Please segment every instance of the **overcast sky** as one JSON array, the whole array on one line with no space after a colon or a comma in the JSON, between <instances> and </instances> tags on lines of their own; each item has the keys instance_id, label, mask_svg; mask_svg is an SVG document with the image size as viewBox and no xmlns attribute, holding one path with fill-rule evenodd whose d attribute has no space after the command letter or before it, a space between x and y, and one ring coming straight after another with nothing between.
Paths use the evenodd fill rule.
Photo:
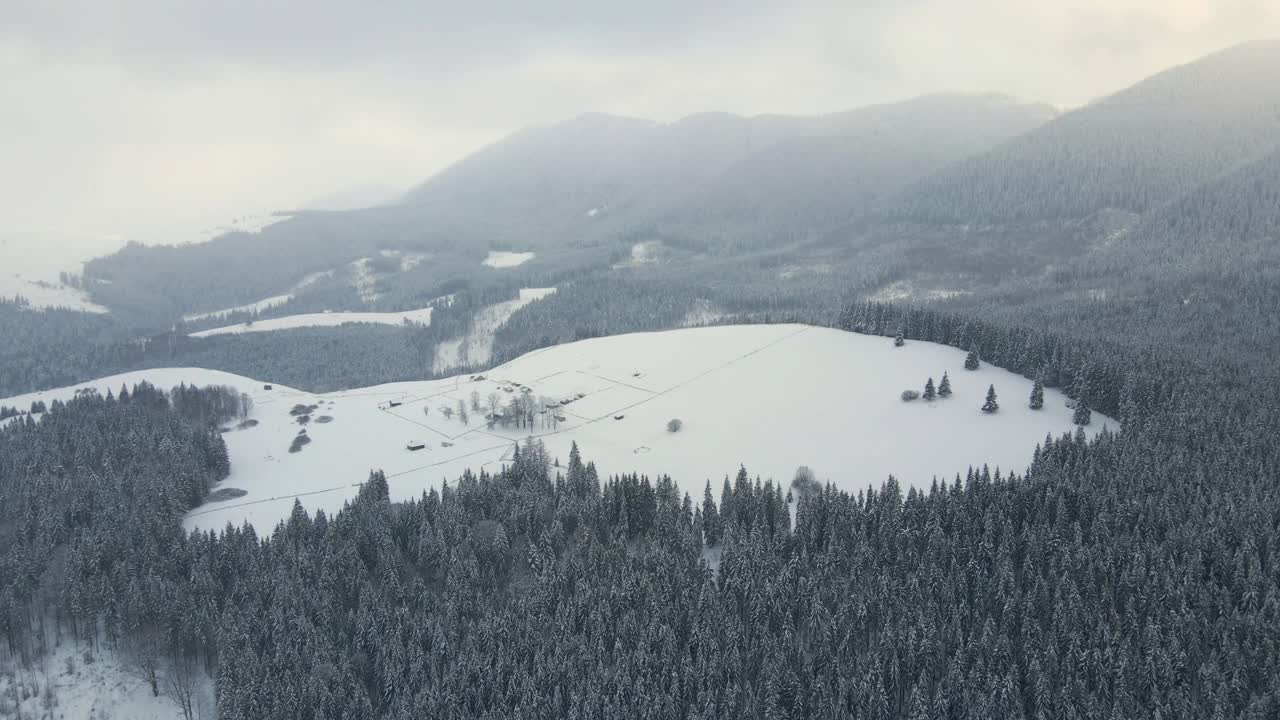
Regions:
<instances>
[{"instance_id":1,"label":"overcast sky","mask_svg":"<svg viewBox=\"0 0 1280 720\"><path fill-rule=\"evenodd\" d=\"M356 203L389 197L476 148L526 124L551 122L590 110L671 120L698 111L818 113L938 91L995 91L1065 107L1081 104L1168 67L1245 40L1280 34L1280 4L1272 0L857 0L762 2L558 0L454 3L317 0L82 0L0 1L0 237L33 231L179 242L235 217L291 207Z\"/></svg>"}]
</instances>

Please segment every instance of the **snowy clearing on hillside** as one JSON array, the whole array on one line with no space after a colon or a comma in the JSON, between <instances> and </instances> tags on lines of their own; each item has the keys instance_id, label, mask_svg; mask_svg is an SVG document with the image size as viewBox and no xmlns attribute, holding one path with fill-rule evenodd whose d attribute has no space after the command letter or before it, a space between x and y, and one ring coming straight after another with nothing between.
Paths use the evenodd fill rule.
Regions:
<instances>
[{"instance_id":1,"label":"snowy clearing on hillside","mask_svg":"<svg viewBox=\"0 0 1280 720\"><path fill-rule=\"evenodd\" d=\"M663 248L661 241L651 240L633 244L628 259L614 264L613 269L635 268L654 265L659 262L661 252Z\"/></svg>"},{"instance_id":2,"label":"snowy clearing on hillside","mask_svg":"<svg viewBox=\"0 0 1280 720\"><path fill-rule=\"evenodd\" d=\"M532 252L522 252L490 251L482 264L490 268L501 269L516 267L525 263L534 258L536 254Z\"/></svg>"},{"instance_id":3,"label":"snowy clearing on hillside","mask_svg":"<svg viewBox=\"0 0 1280 720\"><path fill-rule=\"evenodd\" d=\"M407 322L425 326L430 325L433 307L400 312L331 312L302 314L259 320L253 322L227 326L191 333L189 337L207 337L219 335L274 331L307 327L336 327L341 325L362 323L369 324L402 325Z\"/></svg>"},{"instance_id":4,"label":"snowy clearing on hillside","mask_svg":"<svg viewBox=\"0 0 1280 720\"><path fill-rule=\"evenodd\" d=\"M374 302L380 297L376 289L377 278L370 265L371 258L362 258L350 264L351 285L356 291L361 301L367 304Z\"/></svg>"},{"instance_id":5,"label":"snowy clearing on hillside","mask_svg":"<svg viewBox=\"0 0 1280 720\"><path fill-rule=\"evenodd\" d=\"M108 650L104 640L97 651L90 651L89 645L66 642L52 649L43 660L44 671L27 669L20 671L12 664L0 664L0 717L89 719L100 720L181 720L183 715L178 705L163 693L155 698L147 684L127 671L123 657ZM193 700L193 710L199 710L197 717L211 717L215 710L212 681L200 672ZM17 695L17 706L12 705Z\"/></svg>"},{"instance_id":6,"label":"snowy clearing on hillside","mask_svg":"<svg viewBox=\"0 0 1280 720\"><path fill-rule=\"evenodd\" d=\"M77 311L101 314L108 313L108 308L91 301L87 293L82 290L59 283L40 280L31 280L16 273L0 279L0 297L10 301L19 296L28 301L30 309L64 308Z\"/></svg>"},{"instance_id":7,"label":"snowy clearing on hillside","mask_svg":"<svg viewBox=\"0 0 1280 720\"><path fill-rule=\"evenodd\" d=\"M212 318L223 317L234 313L245 312L263 312L269 309L285 304L294 298L297 292L321 279L332 276L333 270L309 274L296 284L286 293L261 299L255 302L233 307L208 312L185 314L182 318L184 322L194 322Z\"/></svg>"},{"instance_id":8,"label":"snowy clearing on hillside","mask_svg":"<svg viewBox=\"0 0 1280 720\"><path fill-rule=\"evenodd\" d=\"M208 240L228 233L237 232L252 234L258 234L267 227L289 219L293 216L286 213L261 213L257 214L249 214L234 218L225 224L207 228L200 233L203 239Z\"/></svg>"},{"instance_id":9,"label":"snowy clearing on hillside","mask_svg":"<svg viewBox=\"0 0 1280 720\"><path fill-rule=\"evenodd\" d=\"M886 285L867 299L878 302L899 302L909 300L943 300L973 294L970 290L935 288L921 289L905 279Z\"/></svg>"},{"instance_id":10,"label":"snowy clearing on hillside","mask_svg":"<svg viewBox=\"0 0 1280 720\"><path fill-rule=\"evenodd\" d=\"M947 478L981 464L1022 472L1045 436L1075 431L1063 395L1046 389L1044 410L1028 410L1029 380L986 364L976 371L963 370L965 351L919 341L894 349L891 339L794 324L715 327L597 338L535 351L485 373L482 381L463 376L442 380L398 383L320 395L280 387L266 391L261 381L203 369L144 370L65 389L0 400L0 404L28 407L34 399L71 398L76 388L91 385L104 392L145 378L164 389L180 382L230 385L254 396L256 427L225 433L232 461L232 475L216 487L244 489L245 497L204 505L190 512L185 526L215 529L248 520L261 532L269 532L299 497L309 510L337 511L374 468L386 471L393 498L403 500L458 477L466 468L497 470L515 442L531 434L546 443L550 455L567 462L570 443L576 441L604 475L628 472L671 475L685 491L696 495L708 479L716 487L742 463L751 474L788 483L799 464L813 468L819 478L851 492L879 485L892 473L906 485L927 487L934 476ZM503 406L526 391L533 398L562 402L538 417L532 431L486 427L485 410L469 413L469 423L445 416L476 392L484 406L493 394ZM287 451L300 426L289 411L296 404L313 405L332 422L306 426L312 442L296 454ZM922 388L928 376L936 382L948 371L955 394L947 400L901 402L901 390ZM1002 410L991 416L979 411L988 386L995 384ZM1096 413L1089 434L1118 424ZM684 423L680 433L666 431L673 417ZM427 446L415 452L405 447L413 439Z\"/></svg>"},{"instance_id":11,"label":"snowy clearing on hillside","mask_svg":"<svg viewBox=\"0 0 1280 720\"><path fill-rule=\"evenodd\" d=\"M708 301L704 299L699 299L681 321L679 326L683 328L703 326L712 324L723 318L724 314Z\"/></svg>"},{"instance_id":12,"label":"snowy clearing on hillside","mask_svg":"<svg viewBox=\"0 0 1280 720\"><path fill-rule=\"evenodd\" d=\"M515 312L532 302L555 292L556 288L525 288L520 290L518 298L488 306L477 312L468 335L442 342L437 346L433 361L433 373L439 374L458 367L484 365L491 359L494 334Z\"/></svg>"},{"instance_id":13,"label":"snowy clearing on hillside","mask_svg":"<svg viewBox=\"0 0 1280 720\"><path fill-rule=\"evenodd\" d=\"M30 309L61 308L94 313L107 313L107 308L92 302L85 291L60 283L60 274L64 272L79 276L83 271L83 261L103 251L113 251L120 244L111 239L91 236L67 236L58 233L0 233L0 256L6 260L0 274L0 298L11 300L18 295L28 300Z\"/></svg>"}]
</instances>

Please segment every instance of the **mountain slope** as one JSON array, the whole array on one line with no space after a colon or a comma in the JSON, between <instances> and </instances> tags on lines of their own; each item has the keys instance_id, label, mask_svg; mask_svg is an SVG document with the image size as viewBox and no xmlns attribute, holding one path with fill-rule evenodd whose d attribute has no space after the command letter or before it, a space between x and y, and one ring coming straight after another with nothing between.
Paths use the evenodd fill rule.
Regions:
<instances>
[{"instance_id":1,"label":"mountain slope","mask_svg":"<svg viewBox=\"0 0 1280 720\"><path fill-rule=\"evenodd\" d=\"M1029 131L1052 119L1057 111L1044 104L1024 104L1000 95L932 95L892 104L879 105L820 118L808 135L778 142L753 153L733 165L700 192L684 199L669 221L693 234L799 238L834 227L866 213L909 183L950 164Z\"/></svg>"},{"instance_id":2,"label":"mountain slope","mask_svg":"<svg viewBox=\"0 0 1280 720\"><path fill-rule=\"evenodd\" d=\"M1280 134L1280 40L1237 46L1166 71L1083 108L1065 114L1037 130L941 172L916 186L896 203L892 214L896 219L949 223L988 223L1080 218L1107 208L1142 213L1180 196L1218 174L1271 149Z\"/></svg>"},{"instance_id":3,"label":"mountain slope","mask_svg":"<svg viewBox=\"0 0 1280 720\"><path fill-rule=\"evenodd\" d=\"M565 268L568 262L551 260L548 250L564 254L585 247L605 248L656 234L676 234L693 246L705 248L727 238L751 242L781 238L794 229L829 229L903 183L959 157L977 152L1045 121L1052 110L983 96L940 96L817 117L756 116L704 113L666 124L599 114L583 115L561 124L524 130L479 151L437 174L393 205L343 212L305 212L252 233L232 233L201 244L165 247L130 246L118 254L89 263L90 288L96 301L159 325L175 315L249 303L282 293L309 274L329 271L383 249L400 248L433 255L432 266L473 264L477 278L485 274L479 263L488 249L537 250L545 268ZM599 268L608 268L609 257L600 257Z\"/></svg>"},{"instance_id":4,"label":"mountain slope","mask_svg":"<svg viewBox=\"0 0 1280 720\"><path fill-rule=\"evenodd\" d=\"M402 205L419 214L471 225L501 244L518 243L527 246L564 243L567 237L588 236L638 223L714 177L755 149L804 133L814 122L806 118L746 118L723 113L694 115L669 124L590 113L559 124L525 130L480 151L438 174L408 194Z\"/></svg>"},{"instance_id":5,"label":"mountain slope","mask_svg":"<svg viewBox=\"0 0 1280 720\"><path fill-rule=\"evenodd\" d=\"M638 231L675 231L696 241L736 233L830 226L857 214L904 183L1036 127L1053 116L1052 109L1042 105L1022 105L997 96L931 96L818 117L758 116L748 118L722 113L706 113L665 124L601 115L584 115L559 125L523 131L452 166L406 195L404 204L431 215L484 226L487 233L509 242L563 242L565 234L597 236Z\"/></svg>"}]
</instances>

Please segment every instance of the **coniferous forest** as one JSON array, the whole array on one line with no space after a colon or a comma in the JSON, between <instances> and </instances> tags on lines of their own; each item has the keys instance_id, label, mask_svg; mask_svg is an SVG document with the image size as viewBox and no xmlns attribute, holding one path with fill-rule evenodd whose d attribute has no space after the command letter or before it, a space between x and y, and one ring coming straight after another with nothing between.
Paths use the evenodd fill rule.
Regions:
<instances>
[{"instance_id":1,"label":"coniferous forest","mask_svg":"<svg viewBox=\"0 0 1280 720\"><path fill-rule=\"evenodd\" d=\"M187 190L255 198L284 167L316 176L285 194L305 207L195 242L173 236L59 269L59 283L11 266L10 212L0 232L0 305L0 399L127 371L199 366L316 392L484 370L541 348L593 337L712 324L798 322L878 336L886 352L932 341L967 352L963 367L929 367L899 397L967 404L977 422L1008 421L1067 397L1075 431L1026 448L1026 468L958 467L922 491L887 476L857 493L841 490L865 468L826 467L823 485L799 456L795 478L761 477L727 457L721 478L635 475L636 467L596 469L588 445L556 458L530 439L500 462L411 498L375 468L339 512L310 512L303 498L273 530L251 524L188 532L187 512L236 488L212 489L233 470L222 427L250 419L250 398L228 387L136 386L0 405L0 720L66 716L49 691L59 663L110 666L115 690L166 703L187 720L614 720L1264 720L1280 716L1280 275L1280 41L1260 39L1191 59L1201 44L1280 28L1280 14L1211 12L1198 19L1088 7L1089 28L1038 35L1022 15L977 20L980 33L916 8L852 15L739 13L609 15L595 26L507 17L400 16L416 4L370 13L257 13L246 29L237 12L199 13L186 35L151 8L38 20L48 3L28 3L0 35L0 77L17 87L8 184L17 216L81 225L73 235L127 237L110 226L145 207L157 228ZM831 103L862 86L933 91L972 60L973 35L984 45L965 87L1038 73L1022 47L1080 44L1047 78L1046 92L1104 92L1089 76L1146 78L1104 96L1063 97L1064 111L999 95L932 95L833 113ZM535 124L440 168L417 187L372 207L306 209L337 158L359 158L359 176L373 179L388 148L407 161L527 120ZM568 89L607 108L722 98L712 86L764 56L770 66L743 107L766 107L780 89L782 114L699 113L668 122L592 113L546 126ZM985 400L959 388L991 367L1034 380L1030 394L983 380ZM317 322L308 315L417 311L413 323ZM777 421L806 408L757 408L712 431ZM651 427L707 452L689 414ZM899 42L898 27L947 26L929 42ZM952 439L932 430L903 440L902 452ZM236 144L243 124L266 120L262 142ZM819 60L792 66L782 35ZM472 347L485 353L436 364L437 351ZM303 25L319 42L280 42ZM501 63L519 92L500 98ZM300 57L315 44L344 58Z\"/></svg>"},{"instance_id":2,"label":"coniferous forest","mask_svg":"<svg viewBox=\"0 0 1280 720\"><path fill-rule=\"evenodd\" d=\"M341 513L310 515L301 505L267 537L246 527L186 535L180 519L229 468L216 424L240 410L223 390L132 388L109 398L90 393L51 407L40 423L22 417L0 430L0 645L9 656L29 661L58 638L121 657L169 695L175 678L212 674L219 718L931 718L1270 718L1280 712L1280 499L1277 487L1276 390L1265 369L1089 341L926 310L858 303L839 315L844 329L949 344L1068 392L1084 405L1122 420L1123 432L1045 438L1025 474L969 468L921 493L892 480L855 496L808 480L789 485L755 479L747 468L728 468L722 488L683 478L598 475L585 447L559 469L537 444L525 444L501 473L466 476L408 503L391 503L387 478L375 471Z\"/></svg>"}]
</instances>

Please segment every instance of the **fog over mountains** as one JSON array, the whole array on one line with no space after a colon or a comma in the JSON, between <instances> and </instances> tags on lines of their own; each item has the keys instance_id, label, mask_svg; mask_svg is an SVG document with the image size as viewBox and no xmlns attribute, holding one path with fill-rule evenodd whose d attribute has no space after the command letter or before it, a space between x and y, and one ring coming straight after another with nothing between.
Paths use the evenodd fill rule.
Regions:
<instances>
[{"instance_id":1,"label":"fog over mountains","mask_svg":"<svg viewBox=\"0 0 1280 720\"><path fill-rule=\"evenodd\" d=\"M1063 112L997 95L943 94L818 116L699 114L669 123L595 113L518 131L430 177L389 204L352 210L301 211L255 232L231 232L201 244L136 246L87 263L80 286L86 299L112 311L92 322L95 337L121 342L173 332L176 354L218 323L181 320L241 307L219 324L324 312L418 312L446 297L454 307L435 312L430 338L392 344L396 358L379 360L388 378L412 376L417 356L467 329L479 309L519 298L521 288L559 288L554 297L518 310L495 331L494 360L574 338L711 321L785 318L827 321L811 313L856 298L986 309L1114 337L1139 332L1156 317L1171 329L1160 341L1185 341L1223 321L1212 313L1227 286L1240 310L1230 321L1258 328L1243 340L1248 351L1264 352L1280 331L1268 308L1280 294L1265 270L1280 256L1276 235L1280 175L1280 40L1238 45L1161 73L1082 107ZM301 360L284 338L261 333L256 338L196 342L203 361L246 374L269 374L270 367L240 365L248 347L271 347L271 363L287 365L293 383L328 376L317 359ZM484 263L491 250L533 254L522 265L496 269ZM106 352L114 371L131 369L142 357L126 347ZM12 387L26 389L48 370L33 361ZM360 379L346 375L319 382L326 387ZM316 343L341 331L308 334ZM349 329L337 342L354 343Z\"/></svg>"}]
</instances>

